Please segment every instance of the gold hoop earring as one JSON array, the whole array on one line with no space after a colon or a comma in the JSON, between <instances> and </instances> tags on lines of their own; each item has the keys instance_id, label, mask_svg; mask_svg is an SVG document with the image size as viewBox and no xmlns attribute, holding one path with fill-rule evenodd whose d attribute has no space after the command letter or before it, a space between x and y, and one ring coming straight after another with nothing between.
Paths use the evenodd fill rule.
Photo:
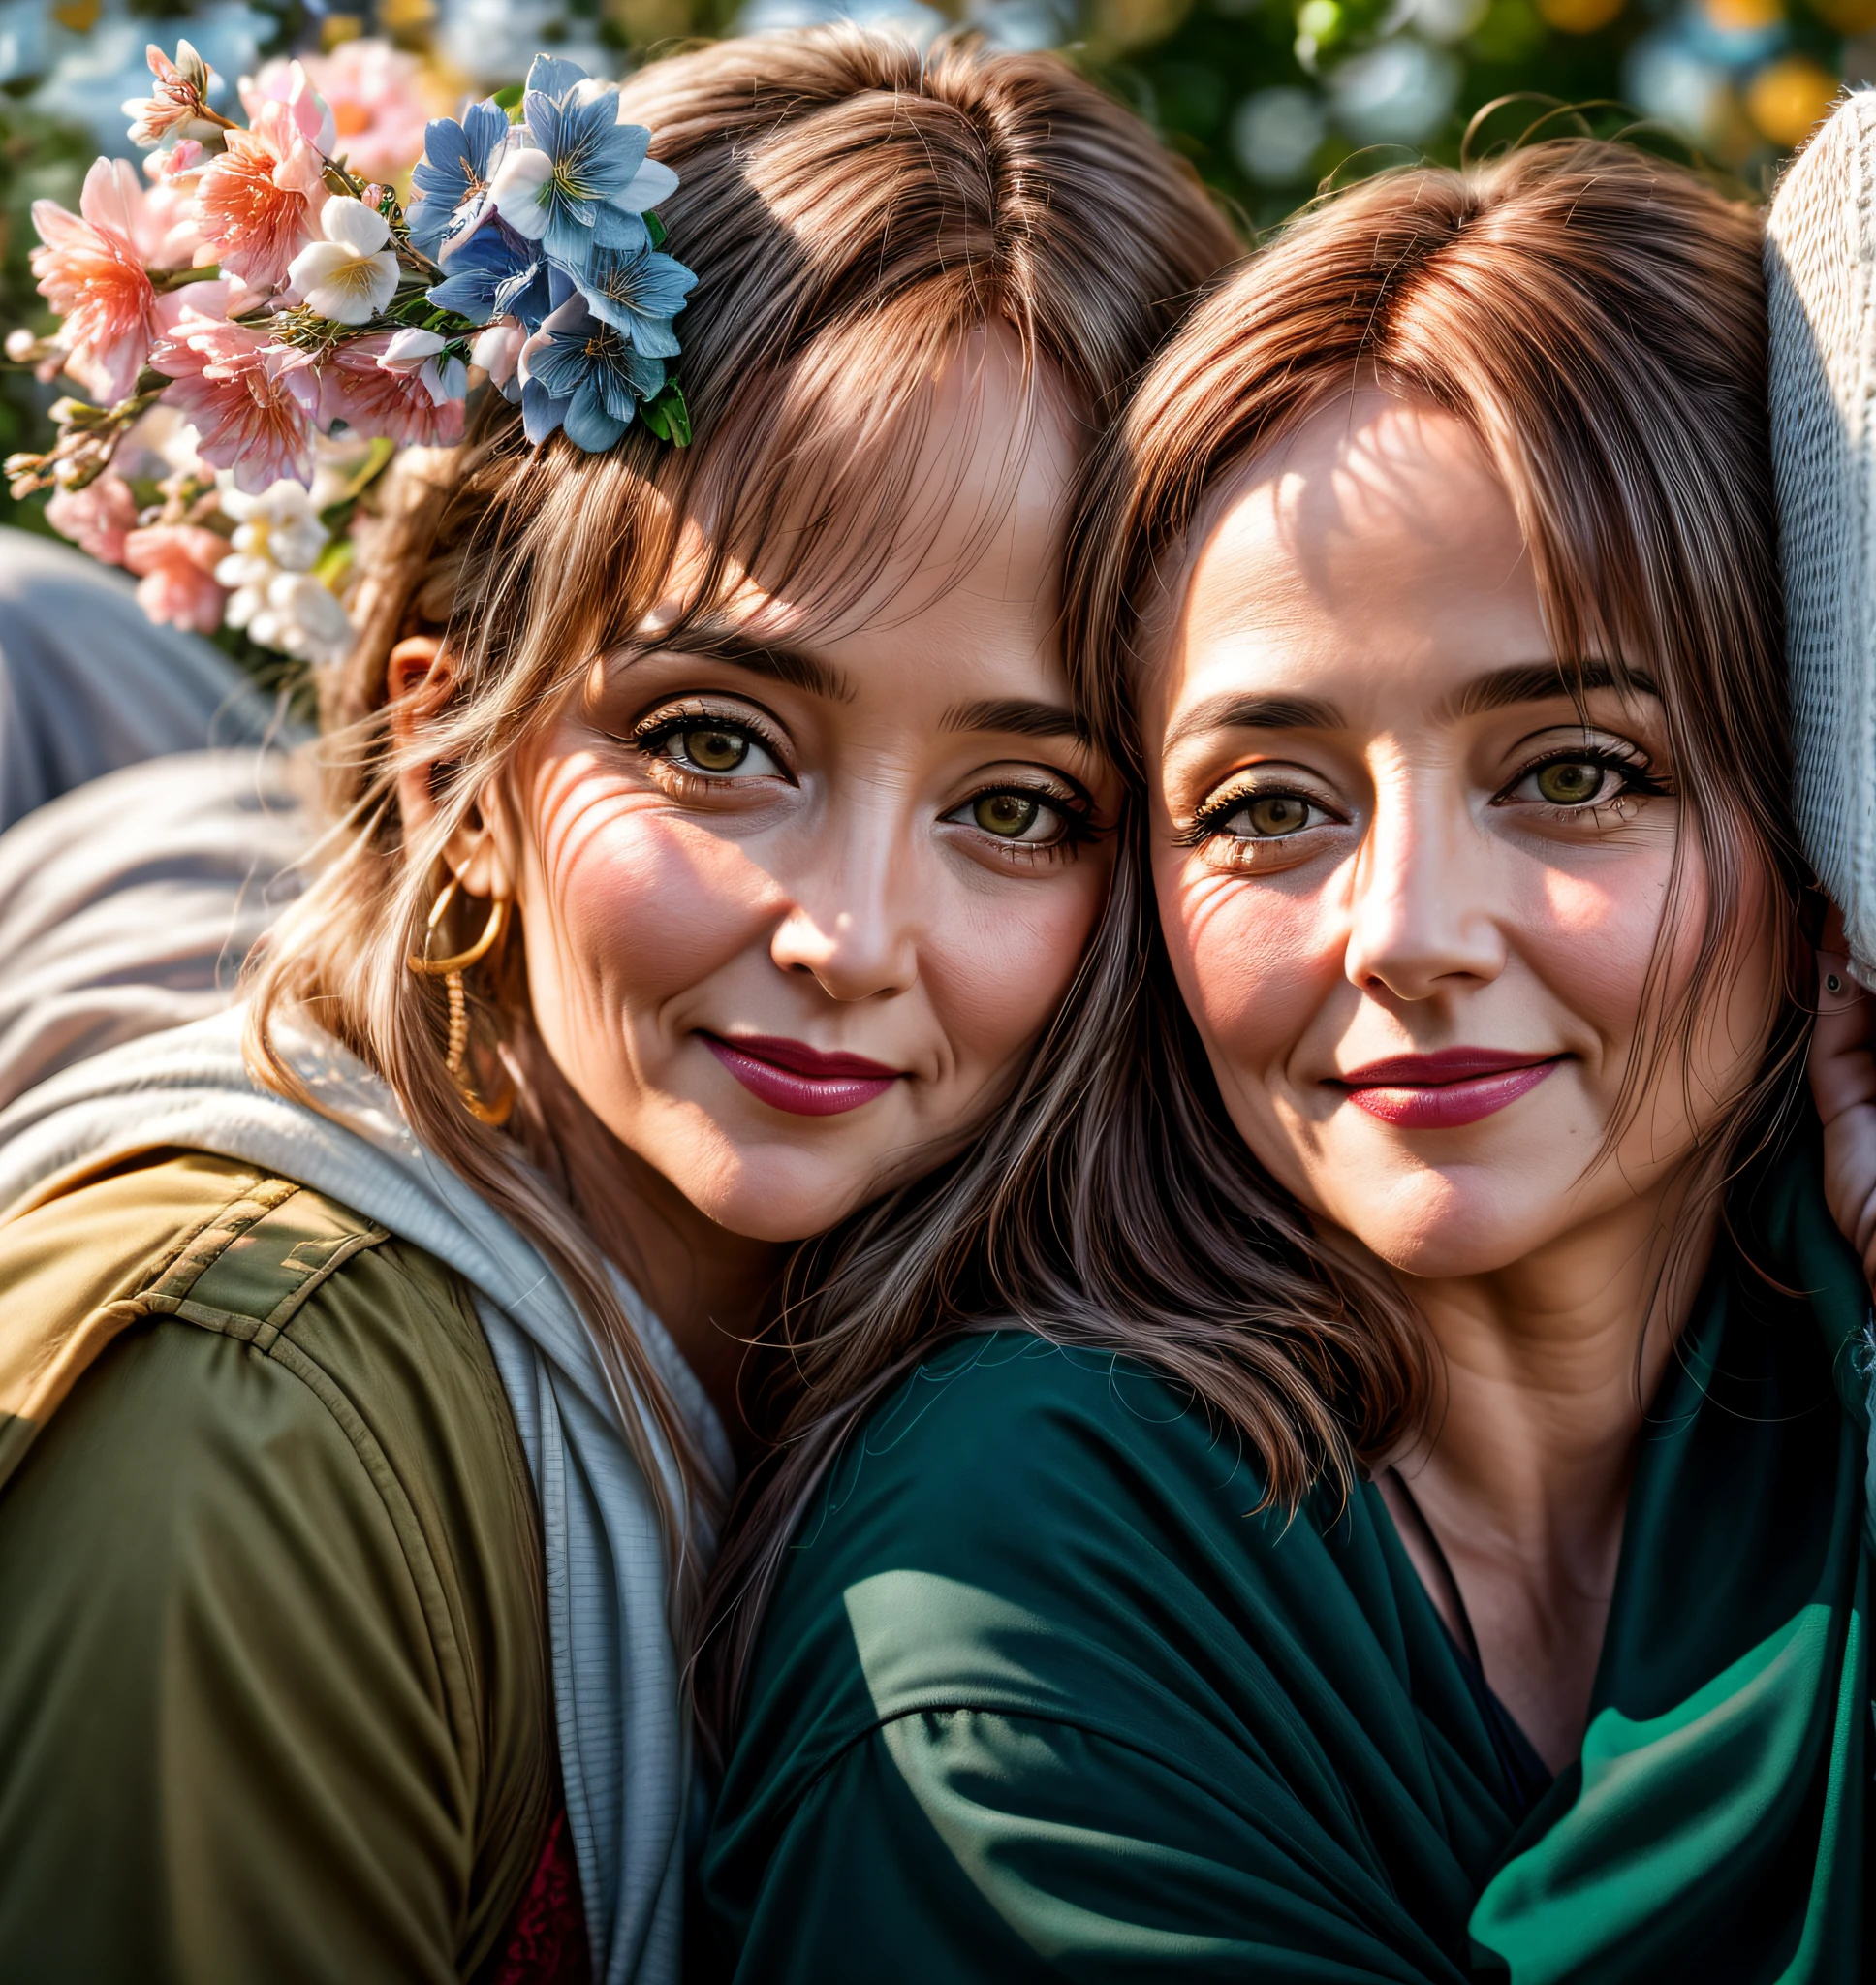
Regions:
<instances>
[{"instance_id":1,"label":"gold hoop earring","mask_svg":"<svg viewBox=\"0 0 1876 1985\"><path fill-rule=\"evenodd\" d=\"M465 1067L469 1031L464 971L482 961L501 939L505 930L509 900L497 897L483 934L467 950L435 961L426 956L436 931L460 887L460 877L453 876L438 897L426 920L424 953L407 955L407 967L422 977L443 977L448 1004L448 1031L445 1065L470 1113L489 1127L500 1127L512 1112L515 1100L513 1089L496 1105L483 1102L468 1078Z\"/></svg>"},{"instance_id":2,"label":"gold hoop earring","mask_svg":"<svg viewBox=\"0 0 1876 1985\"><path fill-rule=\"evenodd\" d=\"M460 878L453 875L436 898L426 922L424 953L407 957L407 967L422 976L455 976L481 961L500 940L505 929L508 911L508 898L494 898L490 917L482 934L475 943L462 952L438 960L429 960L428 951L437 929L459 890Z\"/></svg>"}]
</instances>

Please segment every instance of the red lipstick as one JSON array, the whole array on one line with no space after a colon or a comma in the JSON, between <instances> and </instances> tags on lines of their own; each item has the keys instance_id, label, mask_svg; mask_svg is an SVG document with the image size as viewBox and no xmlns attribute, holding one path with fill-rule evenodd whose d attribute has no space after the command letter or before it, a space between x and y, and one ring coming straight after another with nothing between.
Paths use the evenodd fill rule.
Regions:
<instances>
[{"instance_id":1,"label":"red lipstick","mask_svg":"<svg viewBox=\"0 0 1876 1985\"><path fill-rule=\"evenodd\" d=\"M1353 1104L1379 1119L1403 1128L1453 1128L1469 1124L1496 1113L1542 1083L1558 1064L1560 1056L1538 1059L1511 1051L1457 1047L1431 1054L1388 1057L1332 1079L1332 1086L1346 1088Z\"/></svg>"},{"instance_id":2,"label":"red lipstick","mask_svg":"<svg viewBox=\"0 0 1876 1985\"><path fill-rule=\"evenodd\" d=\"M803 1042L787 1038L750 1035L729 1039L702 1031L701 1037L722 1065L760 1100L791 1114L815 1117L842 1114L874 1100L899 1079L899 1071L859 1056L824 1053Z\"/></svg>"}]
</instances>

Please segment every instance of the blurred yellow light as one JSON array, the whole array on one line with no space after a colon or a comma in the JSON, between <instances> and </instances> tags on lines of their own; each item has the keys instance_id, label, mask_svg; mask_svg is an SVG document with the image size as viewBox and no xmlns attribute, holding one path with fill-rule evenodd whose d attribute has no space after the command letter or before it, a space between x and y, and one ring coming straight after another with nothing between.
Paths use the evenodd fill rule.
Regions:
<instances>
[{"instance_id":1,"label":"blurred yellow light","mask_svg":"<svg viewBox=\"0 0 1876 1985\"><path fill-rule=\"evenodd\" d=\"M434 25L438 12L436 0L380 0L377 15L379 26L386 33L393 36L418 34Z\"/></svg>"},{"instance_id":2,"label":"blurred yellow light","mask_svg":"<svg viewBox=\"0 0 1876 1985\"><path fill-rule=\"evenodd\" d=\"M1626 0L1535 0L1538 12L1550 26L1565 33L1583 34L1594 32L1612 21L1622 11Z\"/></svg>"},{"instance_id":3,"label":"blurred yellow light","mask_svg":"<svg viewBox=\"0 0 1876 1985\"><path fill-rule=\"evenodd\" d=\"M364 32L365 23L361 16L346 13L336 13L326 16L320 24L321 47L328 52L347 42L360 38Z\"/></svg>"},{"instance_id":4,"label":"blurred yellow light","mask_svg":"<svg viewBox=\"0 0 1876 1985\"><path fill-rule=\"evenodd\" d=\"M1807 57L1793 54L1769 65L1753 77L1745 91L1745 106L1752 123L1766 139L1782 147L1797 146L1827 114L1841 86L1839 79Z\"/></svg>"},{"instance_id":5,"label":"blurred yellow light","mask_svg":"<svg viewBox=\"0 0 1876 1985\"><path fill-rule=\"evenodd\" d=\"M1721 33L1751 34L1778 25L1786 17L1782 0L1704 0L1703 10L1709 23Z\"/></svg>"},{"instance_id":6,"label":"blurred yellow light","mask_svg":"<svg viewBox=\"0 0 1876 1985\"><path fill-rule=\"evenodd\" d=\"M102 0L61 0L61 4L54 5L50 10L53 18L61 25L74 32L86 33L98 24L102 12Z\"/></svg>"}]
</instances>

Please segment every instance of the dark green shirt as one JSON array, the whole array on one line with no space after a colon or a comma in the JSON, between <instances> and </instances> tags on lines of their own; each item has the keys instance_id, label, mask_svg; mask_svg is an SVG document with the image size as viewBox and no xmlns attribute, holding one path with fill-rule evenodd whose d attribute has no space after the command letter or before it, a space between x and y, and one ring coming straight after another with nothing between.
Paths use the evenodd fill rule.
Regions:
<instances>
[{"instance_id":1,"label":"dark green shirt","mask_svg":"<svg viewBox=\"0 0 1876 1985\"><path fill-rule=\"evenodd\" d=\"M1583 1758L1547 1788L1508 1754L1502 1716L1430 1603L1372 1486L1342 1510L1321 1493L1293 1519L1255 1513L1261 1483L1232 1434L1158 1377L1012 1332L960 1339L935 1354L872 1416L795 1542L765 1633L700 1876L694 1971L761 1981L1166 1980L1568 1980L1842 1981L1862 1976L1868 1672L1862 1611L1862 1431L1834 1389L1867 1315L1867 1291L1808 1186L1774 1209L1767 1246L1813 1301L1784 1300L1736 1265L1715 1270L1645 1433Z\"/></svg>"}]
</instances>

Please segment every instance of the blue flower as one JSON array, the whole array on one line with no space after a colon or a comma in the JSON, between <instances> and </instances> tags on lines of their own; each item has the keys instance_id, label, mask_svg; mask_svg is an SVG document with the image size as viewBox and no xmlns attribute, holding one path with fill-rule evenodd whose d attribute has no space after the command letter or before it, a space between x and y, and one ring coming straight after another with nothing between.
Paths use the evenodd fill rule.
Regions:
<instances>
[{"instance_id":1,"label":"blue flower","mask_svg":"<svg viewBox=\"0 0 1876 1985\"><path fill-rule=\"evenodd\" d=\"M442 263L444 280L426 291L426 299L434 306L453 312L480 326L501 316L515 315L534 331L552 306L548 294L547 269L536 245L519 236L490 211L476 229L456 238L446 250Z\"/></svg>"},{"instance_id":2,"label":"blue flower","mask_svg":"<svg viewBox=\"0 0 1876 1985\"><path fill-rule=\"evenodd\" d=\"M522 350L519 362L523 425L529 441L538 444L559 427L581 449L592 453L610 448L625 432L635 417L639 401L655 395L666 380L663 361L639 354L617 330L593 314L584 298L577 295L553 311Z\"/></svg>"},{"instance_id":3,"label":"blue flower","mask_svg":"<svg viewBox=\"0 0 1876 1985\"><path fill-rule=\"evenodd\" d=\"M570 267L582 268L598 244L627 248L643 244L646 233L638 217L676 187L675 174L646 156L650 134L642 127L619 122L617 86L594 80L566 59L542 56L531 67L525 97L526 143L510 150L496 171L489 196L505 221L529 239L541 241L547 254Z\"/></svg>"},{"instance_id":4,"label":"blue flower","mask_svg":"<svg viewBox=\"0 0 1876 1985\"><path fill-rule=\"evenodd\" d=\"M511 127L505 112L490 100L469 106L461 122L449 118L432 119L426 127L424 156L413 170L412 184L419 197L406 212L413 242L423 254L440 257L447 242L474 227L485 209L491 177L509 140Z\"/></svg>"},{"instance_id":5,"label":"blue flower","mask_svg":"<svg viewBox=\"0 0 1876 1985\"><path fill-rule=\"evenodd\" d=\"M680 348L671 322L696 282L696 275L671 256L651 250L648 243L631 252L598 246L577 281L596 316L624 334L641 354L667 359L677 356Z\"/></svg>"}]
</instances>

